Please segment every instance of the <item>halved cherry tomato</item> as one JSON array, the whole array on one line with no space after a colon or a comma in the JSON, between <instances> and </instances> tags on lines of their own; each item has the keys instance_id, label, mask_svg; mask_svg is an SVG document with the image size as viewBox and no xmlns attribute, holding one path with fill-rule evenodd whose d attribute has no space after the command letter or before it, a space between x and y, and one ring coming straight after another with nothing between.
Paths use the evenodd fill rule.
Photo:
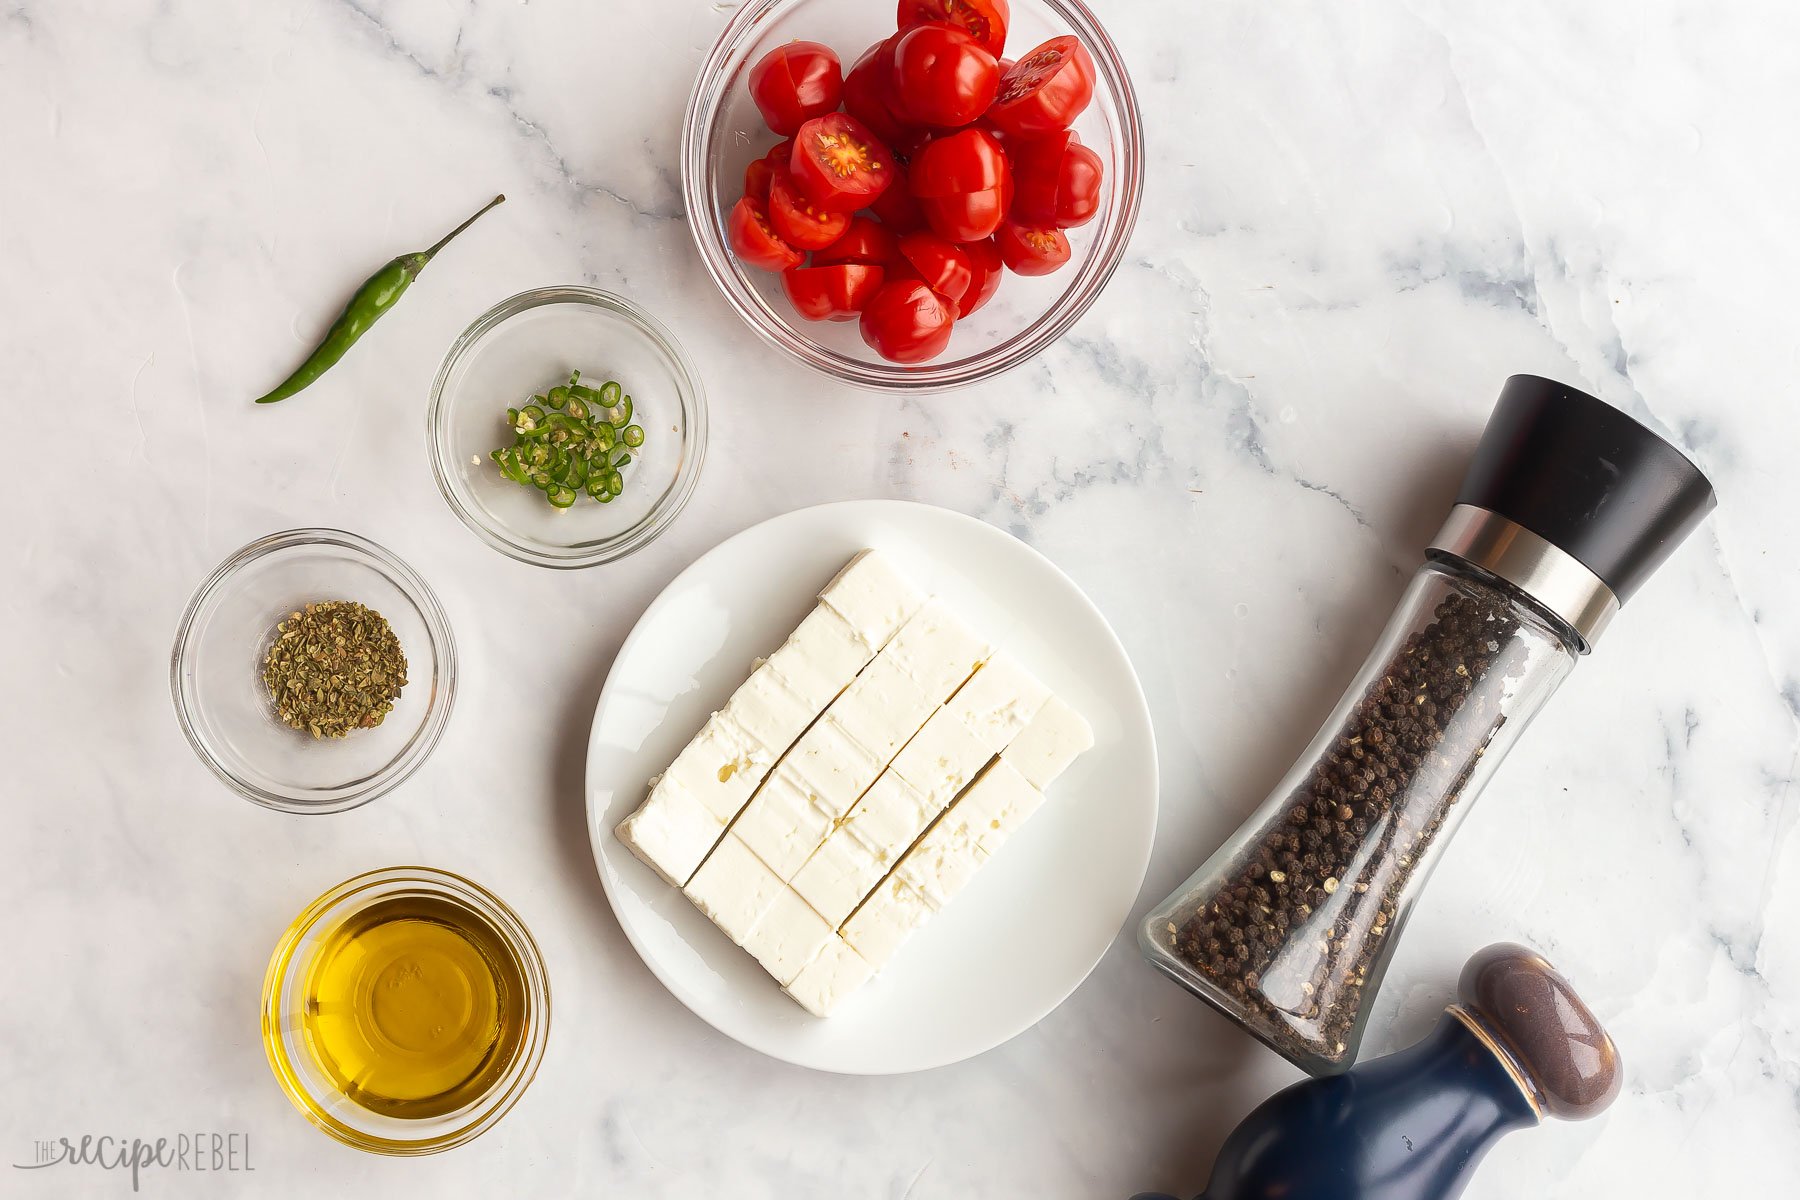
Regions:
<instances>
[{"instance_id":1,"label":"halved cherry tomato","mask_svg":"<svg viewBox=\"0 0 1800 1200\"><path fill-rule=\"evenodd\" d=\"M1010 15L1007 0L899 0L897 24L901 31L921 23L945 23L953 25L970 34L991 54L998 57L1003 51Z\"/></svg>"},{"instance_id":2,"label":"halved cherry tomato","mask_svg":"<svg viewBox=\"0 0 1800 1200\"><path fill-rule=\"evenodd\" d=\"M999 140L984 130L971 128L931 140L909 169L908 179L912 193L918 197L939 197L1003 187L1011 172L1008 157Z\"/></svg>"},{"instance_id":3,"label":"halved cherry tomato","mask_svg":"<svg viewBox=\"0 0 1800 1200\"><path fill-rule=\"evenodd\" d=\"M961 127L981 116L995 100L1000 81L996 59L975 38L957 28L939 24L917 25L904 33L894 48L892 96L895 114L916 123L941 127Z\"/></svg>"},{"instance_id":4,"label":"halved cherry tomato","mask_svg":"<svg viewBox=\"0 0 1800 1200\"><path fill-rule=\"evenodd\" d=\"M745 176L744 195L766 202L769 196L770 186L774 170L765 159L755 159L747 166Z\"/></svg>"},{"instance_id":5,"label":"halved cherry tomato","mask_svg":"<svg viewBox=\"0 0 1800 1200\"><path fill-rule=\"evenodd\" d=\"M820 207L851 212L867 205L882 193L896 176L897 166L890 150L856 119L839 112L808 120L797 133L789 165L801 189Z\"/></svg>"},{"instance_id":6,"label":"halved cherry tomato","mask_svg":"<svg viewBox=\"0 0 1800 1200\"><path fill-rule=\"evenodd\" d=\"M1011 206L1013 195L1013 185L1009 174L999 187L941 197L918 198L918 202L932 230L949 240L961 243L976 241L992 235L998 230Z\"/></svg>"},{"instance_id":7,"label":"halved cherry tomato","mask_svg":"<svg viewBox=\"0 0 1800 1200\"><path fill-rule=\"evenodd\" d=\"M949 342L955 323L955 310L952 304L921 281L904 279L885 282L861 313L860 330L864 341L881 356L895 362L912 363L927 361L942 352Z\"/></svg>"},{"instance_id":8,"label":"halved cherry tomato","mask_svg":"<svg viewBox=\"0 0 1800 1200\"><path fill-rule=\"evenodd\" d=\"M849 227L843 235L829 246L814 253L812 259L812 266L842 264L885 265L894 259L898 251L896 236L893 232L870 218L859 215L850 219Z\"/></svg>"},{"instance_id":9,"label":"halved cherry tomato","mask_svg":"<svg viewBox=\"0 0 1800 1200\"><path fill-rule=\"evenodd\" d=\"M1003 259L995 239L990 238L964 245L962 249L969 260L972 272L972 281L967 291L957 302L959 320L965 318L986 304L998 290L1003 274Z\"/></svg>"},{"instance_id":10,"label":"halved cherry tomato","mask_svg":"<svg viewBox=\"0 0 1800 1200\"><path fill-rule=\"evenodd\" d=\"M881 287L885 278L884 268L879 265L845 263L820 266L793 267L782 273L783 290L799 315L808 320L845 321L855 319Z\"/></svg>"},{"instance_id":11,"label":"halved cherry tomato","mask_svg":"<svg viewBox=\"0 0 1800 1200\"><path fill-rule=\"evenodd\" d=\"M868 207L868 211L878 218L885 227L896 234L909 232L926 227L926 218L918 203L911 194L904 177L901 176Z\"/></svg>"},{"instance_id":12,"label":"halved cherry tomato","mask_svg":"<svg viewBox=\"0 0 1800 1200\"><path fill-rule=\"evenodd\" d=\"M1047 133L1070 126L1092 99L1095 77L1094 62L1077 38L1066 35L1050 39L1021 58L1005 75L987 117L1006 134Z\"/></svg>"},{"instance_id":13,"label":"halved cherry tomato","mask_svg":"<svg viewBox=\"0 0 1800 1200\"><path fill-rule=\"evenodd\" d=\"M748 265L771 271L782 271L799 264L805 258L800 252L780 239L771 226L766 204L746 195L735 204L727 220L729 242L738 257Z\"/></svg>"},{"instance_id":14,"label":"halved cherry tomato","mask_svg":"<svg viewBox=\"0 0 1800 1200\"><path fill-rule=\"evenodd\" d=\"M1011 216L1024 225L1068 227L1084 224L1098 212L1104 165L1096 152L1083 145L1072 131L1065 130L1035 137L1014 139L1011 143L1017 190Z\"/></svg>"},{"instance_id":15,"label":"halved cherry tomato","mask_svg":"<svg viewBox=\"0 0 1800 1200\"><path fill-rule=\"evenodd\" d=\"M974 276L968 255L962 248L930 232L916 232L901 237L898 242L899 255L910 264L921 280L942 296L953 302L959 302L970 289Z\"/></svg>"},{"instance_id":16,"label":"halved cherry tomato","mask_svg":"<svg viewBox=\"0 0 1800 1200\"><path fill-rule=\"evenodd\" d=\"M796 249L815 250L827 247L840 238L849 227L851 217L846 213L827 210L815 204L799 190L790 171L783 168L773 171L767 209L771 225L775 233Z\"/></svg>"},{"instance_id":17,"label":"halved cherry tomato","mask_svg":"<svg viewBox=\"0 0 1800 1200\"><path fill-rule=\"evenodd\" d=\"M902 140L908 129L893 110L889 89L892 76L892 47L899 38L897 34L873 46L858 59L844 79L842 90L842 105L845 112L860 121L878 137L891 144Z\"/></svg>"},{"instance_id":18,"label":"halved cherry tomato","mask_svg":"<svg viewBox=\"0 0 1800 1200\"><path fill-rule=\"evenodd\" d=\"M1068 262L1071 256L1071 247L1066 235L1058 228L1034 228L1007 221L1001 228L996 239L1004 264L1016 274L1027 276L1040 276L1052 273Z\"/></svg>"},{"instance_id":19,"label":"halved cherry tomato","mask_svg":"<svg viewBox=\"0 0 1800 1200\"><path fill-rule=\"evenodd\" d=\"M811 41L793 41L782 45L769 52L752 67L748 79L750 93L767 126L778 135L793 135L806 121L837 109L840 100L843 80L839 58L829 47Z\"/></svg>"}]
</instances>

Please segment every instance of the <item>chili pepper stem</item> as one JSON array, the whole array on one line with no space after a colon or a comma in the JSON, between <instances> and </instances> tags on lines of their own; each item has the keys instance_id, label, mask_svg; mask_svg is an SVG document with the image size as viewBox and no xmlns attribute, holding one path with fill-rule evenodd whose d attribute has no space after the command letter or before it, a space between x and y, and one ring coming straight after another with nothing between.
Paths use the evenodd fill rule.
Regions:
<instances>
[{"instance_id":1,"label":"chili pepper stem","mask_svg":"<svg viewBox=\"0 0 1800 1200\"><path fill-rule=\"evenodd\" d=\"M505 200L504 193L496 196L480 209L426 250L421 256L424 262L429 262L435 254L487 212Z\"/></svg>"}]
</instances>

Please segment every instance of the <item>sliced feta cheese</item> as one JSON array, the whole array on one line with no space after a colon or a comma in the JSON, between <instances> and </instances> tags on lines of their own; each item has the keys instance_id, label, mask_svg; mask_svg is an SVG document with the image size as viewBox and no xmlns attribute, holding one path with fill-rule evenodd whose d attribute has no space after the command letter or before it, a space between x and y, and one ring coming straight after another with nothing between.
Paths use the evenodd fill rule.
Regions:
<instances>
[{"instance_id":1,"label":"sliced feta cheese","mask_svg":"<svg viewBox=\"0 0 1800 1200\"><path fill-rule=\"evenodd\" d=\"M881 648L925 601L925 596L896 571L886 558L873 550L864 550L855 556L819 593L819 600L840 615L874 647Z\"/></svg>"},{"instance_id":2,"label":"sliced feta cheese","mask_svg":"<svg viewBox=\"0 0 1800 1200\"><path fill-rule=\"evenodd\" d=\"M845 733L830 714L812 726L798 741L785 759L815 802L834 818L846 814L881 771L881 764Z\"/></svg>"},{"instance_id":3,"label":"sliced feta cheese","mask_svg":"<svg viewBox=\"0 0 1800 1200\"><path fill-rule=\"evenodd\" d=\"M783 886L741 944L784 987L793 982L805 965L814 959L829 940L834 937L834 928L791 889Z\"/></svg>"},{"instance_id":4,"label":"sliced feta cheese","mask_svg":"<svg viewBox=\"0 0 1800 1200\"><path fill-rule=\"evenodd\" d=\"M1050 694L1047 688L1012 658L1003 652L994 655L968 680L947 705L994 753L1001 753L1044 705Z\"/></svg>"},{"instance_id":5,"label":"sliced feta cheese","mask_svg":"<svg viewBox=\"0 0 1800 1200\"><path fill-rule=\"evenodd\" d=\"M785 752L820 712L819 707L812 707L765 663L739 687L723 710L723 716L777 758Z\"/></svg>"},{"instance_id":6,"label":"sliced feta cheese","mask_svg":"<svg viewBox=\"0 0 1800 1200\"><path fill-rule=\"evenodd\" d=\"M896 876L890 876L843 925L843 939L877 970L886 965L906 940L931 915L932 909L913 887Z\"/></svg>"},{"instance_id":7,"label":"sliced feta cheese","mask_svg":"<svg viewBox=\"0 0 1800 1200\"><path fill-rule=\"evenodd\" d=\"M784 762L776 768L731 827L732 834L741 840L783 881L789 880L831 833L834 825L832 817L812 801L810 792L799 779L790 764Z\"/></svg>"},{"instance_id":8,"label":"sliced feta cheese","mask_svg":"<svg viewBox=\"0 0 1800 1200\"><path fill-rule=\"evenodd\" d=\"M869 849L840 830L825 841L791 879L792 888L837 929L886 874L887 868Z\"/></svg>"},{"instance_id":9,"label":"sliced feta cheese","mask_svg":"<svg viewBox=\"0 0 1800 1200\"><path fill-rule=\"evenodd\" d=\"M1087 721L1076 711L1056 696L1051 696L1030 722L1005 749L1003 755L1035 788L1044 789L1080 755L1094 745L1094 735Z\"/></svg>"},{"instance_id":10,"label":"sliced feta cheese","mask_svg":"<svg viewBox=\"0 0 1800 1200\"><path fill-rule=\"evenodd\" d=\"M936 703L942 703L954 693L991 654L991 648L939 600L932 599L911 617L883 651L882 658L889 659Z\"/></svg>"},{"instance_id":11,"label":"sliced feta cheese","mask_svg":"<svg viewBox=\"0 0 1800 1200\"><path fill-rule=\"evenodd\" d=\"M775 755L739 729L734 721L722 714L715 714L681 752L665 774L687 790L723 822L729 822L743 806L772 765Z\"/></svg>"},{"instance_id":12,"label":"sliced feta cheese","mask_svg":"<svg viewBox=\"0 0 1800 1200\"><path fill-rule=\"evenodd\" d=\"M695 873L684 889L686 896L735 943L741 944L787 886L735 836L727 834Z\"/></svg>"},{"instance_id":13,"label":"sliced feta cheese","mask_svg":"<svg viewBox=\"0 0 1800 1200\"><path fill-rule=\"evenodd\" d=\"M766 664L815 715L826 708L875 655L875 649L832 609L819 604L801 623L783 646L772 655Z\"/></svg>"},{"instance_id":14,"label":"sliced feta cheese","mask_svg":"<svg viewBox=\"0 0 1800 1200\"><path fill-rule=\"evenodd\" d=\"M686 884L724 830L722 821L673 780L659 780L643 804L615 828L615 835L640 859L658 873L665 881L679 888Z\"/></svg>"},{"instance_id":15,"label":"sliced feta cheese","mask_svg":"<svg viewBox=\"0 0 1800 1200\"><path fill-rule=\"evenodd\" d=\"M1020 827L1043 802L1043 794L1003 757L997 760L973 783L951 811L951 815L970 831L978 847L988 855L995 854L1008 837Z\"/></svg>"},{"instance_id":16,"label":"sliced feta cheese","mask_svg":"<svg viewBox=\"0 0 1800 1200\"><path fill-rule=\"evenodd\" d=\"M937 707L937 703L920 690L885 653L873 661L832 705L828 713L844 731L883 765L915 734Z\"/></svg>"},{"instance_id":17,"label":"sliced feta cheese","mask_svg":"<svg viewBox=\"0 0 1800 1200\"><path fill-rule=\"evenodd\" d=\"M890 770L923 794L934 811L942 811L993 757L993 753L950 709L940 709L895 757Z\"/></svg>"},{"instance_id":18,"label":"sliced feta cheese","mask_svg":"<svg viewBox=\"0 0 1800 1200\"><path fill-rule=\"evenodd\" d=\"M842 829L873 854L884 867L892 867L923 831L938 811L924 795L890 769L875 781L842 822Z\"/></svg>"},{"instance_id":19,"label":"sliced feta cheese","mask_svg":"<svg viewBox=\"0 0 1800 1200\"><path fill-rule=\"evenodd\" d=\"M874 973L873 966L840 938L833 935L820 951L785 988L786 994L813 1015L822 1018L828 1017L837 1005L859 989Z\"/></svg>"},{"instance_id":20,"label":"sliced feta cheese","mask_svg":"<svg viewBox=\"0 0 1800 1200\"><path fill-rule=\"evenodd\" d=\"M977 848L977 832L969 826L966 816L958 812L960 802L944 814L908 853L897 868L897 874L920 893L933 909L941 910L965 887L984 861Z\"/></svg>"}]
</instances>

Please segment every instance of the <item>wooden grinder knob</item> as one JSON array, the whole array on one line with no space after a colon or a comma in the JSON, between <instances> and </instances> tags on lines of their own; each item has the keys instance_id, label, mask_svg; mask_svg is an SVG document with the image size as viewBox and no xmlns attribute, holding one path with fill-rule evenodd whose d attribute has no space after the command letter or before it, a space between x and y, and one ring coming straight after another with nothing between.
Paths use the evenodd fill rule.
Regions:
<instances>
[{"instance_id":1,"label":"wooden grinder knob","mask_svg":"<svg viewBox=\"0 0 1800 1200\"><path fill-rule=\"evenodd\" d=\"M1539 954L1516 944L1500 943L1480 951L1469 960L1459 981L1458 996L1464 1012L1498 1045L1543 1115L1565 1120L1587 1120L1606 1109L1621 1089L1622 1069L1617 1048L1596 1017L1559 972Z\"/></svg>"}]
</instances>

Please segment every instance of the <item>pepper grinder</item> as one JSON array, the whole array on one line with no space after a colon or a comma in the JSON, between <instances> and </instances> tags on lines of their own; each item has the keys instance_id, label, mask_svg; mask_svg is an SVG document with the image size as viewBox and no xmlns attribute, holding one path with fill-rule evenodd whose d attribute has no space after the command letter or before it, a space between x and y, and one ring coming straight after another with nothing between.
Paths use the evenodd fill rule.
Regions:
<instances>
[{"instance_id":1,"label":"pepper grinder","mask_svg":"<svg viewBox=\"0 0 1800 1200\"><path fill-rule=\"evenodd\" d=\"M1506 1133L1536 1125L1546 1117L1572 1121L1590 1118L1607 1108L1620 1090L1621 1064L1613 1041L1561 974L1542 957L1521 946L1502 943L1476 953L1462 972L1457 997L1428 1037L1406 1050L1357 1065L1346 1073L1306 1080L1275 1095L1251 1113L1224 1142L1201 1200L1448 1200L1461 1196L1482 1156ZM1142 1193L1133 1200L1175 1200L1163 1193Z\"/></svg>"}]
</instances>

